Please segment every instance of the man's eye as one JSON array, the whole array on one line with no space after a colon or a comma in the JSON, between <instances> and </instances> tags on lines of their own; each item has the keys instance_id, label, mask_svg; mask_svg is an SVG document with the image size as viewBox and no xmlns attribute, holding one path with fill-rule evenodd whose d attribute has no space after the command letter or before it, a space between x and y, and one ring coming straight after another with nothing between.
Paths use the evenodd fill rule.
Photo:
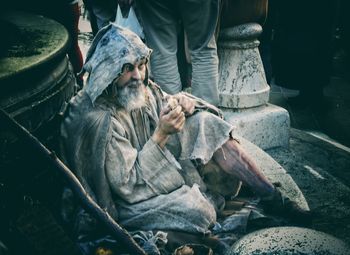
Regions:
<instances>
[{"instance_id":1,"label":"man's eye","mask_svg":"<svg viewBox=\"0 0 350 255\"><path fill-rule=\"evenodd\" d=\"M145 66L144 62L142 65L141 63L138 67L139 70L143 70Z\"/></svg>"},{"instance_id":2,"label":"man's eye","mask_svg":"<svg viewBox=\"0 0 350 255\"><path fill-rule=\"evenodd\" d=\"M130 64L126 64L124 68L124 71L128 72L132 72L134 70L134 66Z\"/></svg>"}]
</instances>

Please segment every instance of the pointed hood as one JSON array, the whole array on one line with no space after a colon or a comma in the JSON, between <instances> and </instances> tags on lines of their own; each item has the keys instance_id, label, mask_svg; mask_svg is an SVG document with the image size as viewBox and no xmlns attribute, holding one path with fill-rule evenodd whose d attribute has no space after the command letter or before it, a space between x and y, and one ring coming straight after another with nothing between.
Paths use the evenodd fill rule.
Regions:
<instances>
[{"instance_id":1,"label":"pointed hood","mask_svg":"<svg viewBox=\"0 0 350 255\"><path fill-rule=\"evenodd\" d=\"M87 83L83 89L89 96L93 104L97 97L117 78L121 75L123 66L128 63L135 64L144 58L149 59L152 50L148 48L136 34L129 30L118 26L112 23L98 31L87 54L86 60L81 73L89 72Z\"/></svg>"}]
</instances>

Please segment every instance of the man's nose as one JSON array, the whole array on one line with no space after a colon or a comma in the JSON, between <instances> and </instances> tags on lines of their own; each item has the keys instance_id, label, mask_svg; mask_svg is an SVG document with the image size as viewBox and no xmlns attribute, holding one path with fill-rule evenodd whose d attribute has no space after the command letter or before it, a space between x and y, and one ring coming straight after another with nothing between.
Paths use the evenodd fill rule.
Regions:
<instances>
[{"instance_id":1,"label":"man's nose","mask_svg":"<svg viewBox=\"0 0 350 255\"><path fill-rule=\"evenodd\" d=\"M141 78L141 74L139 69L138 68L134 68L132 72L132 78L138 80L142 79Z\"/></svg>"}]
</instances>

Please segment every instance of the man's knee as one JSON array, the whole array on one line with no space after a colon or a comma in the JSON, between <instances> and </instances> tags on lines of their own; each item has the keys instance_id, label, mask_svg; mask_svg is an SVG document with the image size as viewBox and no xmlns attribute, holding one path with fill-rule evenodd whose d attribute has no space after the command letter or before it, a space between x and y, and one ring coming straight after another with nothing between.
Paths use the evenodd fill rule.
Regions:
<instances>
[{"instance_id":1,"label":"man's knee","mask_svg":"<svg viewBox=\"0 0 350 255\"><path fill-rule=\"evenodd\" d=\"M199 172L203 180L207 187L210 191L218 193L224 196L235 196L239 193L241 186L241 181L231 175L228 174L220 168L220 166L211 159L207 164L200 168Z\"/></svg>"}]
</instances>

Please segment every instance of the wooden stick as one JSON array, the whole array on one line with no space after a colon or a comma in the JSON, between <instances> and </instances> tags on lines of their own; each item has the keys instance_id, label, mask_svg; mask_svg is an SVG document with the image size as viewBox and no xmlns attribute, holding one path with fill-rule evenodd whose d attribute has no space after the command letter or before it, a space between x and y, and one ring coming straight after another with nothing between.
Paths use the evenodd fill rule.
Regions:
<instances>
[{"instance_id":1,"label":"wooden stick","mask_svg":"<svg viewBox=\"0 0 350 255\"><path fill-rule=\"evenodd\" d=\"M128 249L131 254L135 254L146 255L145 251L138 245L129 233L116 222L114 220L107 212L101 209L98 205L85 190L79 181L69 168L52 152L45 147L40 141L21 125L17 122L2 109L0 107L0 117L1 129L7 129L16 134L23 142L27 142L33 149L30 153L37 153L43 160L47 161L49 165L60 173L79 200L86 211L96 218L110 231L111 235L123 244Z\"/></svg>"}]
</instances>

